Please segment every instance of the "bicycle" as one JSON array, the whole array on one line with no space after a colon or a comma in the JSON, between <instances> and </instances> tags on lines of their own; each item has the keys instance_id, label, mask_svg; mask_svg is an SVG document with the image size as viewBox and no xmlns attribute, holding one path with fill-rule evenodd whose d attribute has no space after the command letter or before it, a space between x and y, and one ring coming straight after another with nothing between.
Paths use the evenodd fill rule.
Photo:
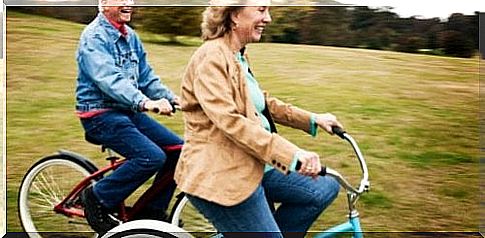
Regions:
<instances>
[{"instance_id":1,"label":"bicycle","mask_svg":"<svg viewBox=\"0 0 485 238\"><path fill-rule=\"evenodd\" d=\"M44 158L35 163L28 171L22 181L19 191L18 207L21 224L30 237L58 237L60 233L79 232L93 232L84 218L84 209L80 197L83 190L100 179L107 173L114 170L127 161L117 156L108 148L102 145L102 152L108 151L108 157L109 165L99 169L87 158L79 154L65 150L61 150L56 154ZM163 176L144 192L132 206L128 208L122 203L115 219L122 223L132 220L155 195L172 182L175 168L175 163L167 169ZM183 145L173 145L162 148L168 156L174 153L179 153ZM94 144L101 145L96 141L87 136L86 140ZM84 235L88 236L92 234L80 233L74 236ZM57 233L49 233L53 231Z\"/></svg>"},{"instance_id":2,"label":"bicycle","mask_svg":"<svg viewBox=\"0 0 485 238\"><path fill-rule=\"evenodd\" d=\"M108 149L110 164L100 169L83 156L70 151L62 150L57 154L41 159L30 168L22 182L19 193L19 215L23 227L30 237L49 237L49 233L41 233L51 231L62 232L83 231L93 233L84 218L83 205L79 197L80 193L92 183L98 180L106 173L120 166L125 160L115 156ZM102 237L145 237L142 235L150 235L150 237L189 237L186 231L201 233L191 233L197 236L221 237L207 220L191 206L183 192L176 196L176 201L172 207L169 218L170 224L164 222L146 220L130 221L149 199L173 179L173 168L140 196L132 208L127 211L126 207L122 204L117 218L121 224ZM362 231L360 227L359 215L354 206L362 193L369 190L369 186L367 166L358 146L351 136L335 127L333 132L340 137L350 142L359 160L363 174L362 180L358 189L353 188L338 172L328 168L322 168L321 176L329 175L336 178L347 193L349 208L349 221L314 236L320 238L331 237L342 232L350 232L357 238L362 237ZM175 147L165 148L167 153L178 152L182 146L176 145ZM54 177L48 172L56 172L55 167L60 167L61 173L56 173ZM72 180L74 172L80 177ZM181 219L183 222L183 229L179 229ZM67 174L69 179L60 177ZM55 221L59 226L53 228ZM53 237L58 237L56 232ZM43 216L47 220L42 220ZM37 207L40 211L35 210Z\"/></svg>"},{"instance_id":3,"label":"bicycle","mask_svg":"<svg viewBox=\"0 0 485 238\"><path fill-rule=\"evenodd\" d=\"M359 198L364 192L368 192L370 188L369 175L367 165L363 156L355 140L348 134L340 128L334 126L332 129L334 133L340 137L340 138L349 142L353 149L359 162L362 173L362 177L359 186L355 189L339 172L327 167L322 167L322 172L318 175L325 176L333 176L347 192L347 197L349 210L348 217L348 221L338 225L336 225L322 232L316 233L312 233L312 237L317 238L328 238L347 234L352 235L353 238L363 238L363 231L360 224L359 214L356 208L356 204ZM198 225L202 224L205 219L188 202L188 199L182 194L178 198L174 206L171 223L177 225L180 218L189 221L197 219L187 220L183 210L189 210L189 214L202 217ZM217 233L215 229L208 222L203 228L190 226L190 228L183 226L184 230L189 231L193 234L194 231L202 232L197 235L207 235L203 237L222 237L222 235ZM115 231L118 232L124 232L127 234L137 234L137 230L141 227L147 227L143 223L128 223L118 226ZM180 235L186 238L186 232ZM159 231L163 231L164 229L160 227ZM113 236L108 236L102 238L110 238ZM301 164L297 164L297 171L300 165ZM211 236L204 232L212 233ZM165 229L170 229L169 227Z\"/></svg>"}]
</instances>

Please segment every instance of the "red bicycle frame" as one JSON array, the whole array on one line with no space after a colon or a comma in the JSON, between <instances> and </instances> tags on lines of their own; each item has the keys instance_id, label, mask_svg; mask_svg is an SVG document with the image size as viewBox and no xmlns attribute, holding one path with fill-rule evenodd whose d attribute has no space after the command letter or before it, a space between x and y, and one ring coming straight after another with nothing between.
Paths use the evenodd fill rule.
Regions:
<instances>
[{"instance_id":1,"label":"red bicycle frame","mask_svg":"<svg viewBox=\"0 0 485 238\"><path fill-rule=\"evenodd\" d=\"M116 169L127 161L126 159L121 159L118 157L109 157L110 164L98 170L85 178L73 188L73 190L58 204L54 206L54 211L69 217L75 216L80 217L84 217L84 209L80 202L80 194L86 187L90 185L92 180L96 180L103 176L106 172L111 171ZM143 194L135 203L131 209L127 212L123 202L120 206L119 219L124 222L128 221L148 203L148 202L171 182L173 181L174 169L168 171L148 189ZM169 153L179 152L183 145L172 145L163 147L164 152Z\"/></svg>"}]
</instances>

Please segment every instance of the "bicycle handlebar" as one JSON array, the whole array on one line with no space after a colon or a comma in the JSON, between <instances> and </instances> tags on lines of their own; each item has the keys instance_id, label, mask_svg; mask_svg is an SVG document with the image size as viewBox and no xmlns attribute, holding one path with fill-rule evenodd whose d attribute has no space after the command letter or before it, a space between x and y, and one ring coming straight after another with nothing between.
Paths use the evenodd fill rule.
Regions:
<instances>
[{"instance_id":1,"label":"bicycle handlebar","mask_svg":"<svg viewBox=\"0 0 485 238\"><path fill-rule=\"evenodd\" d=\"M332 127L332 132L341 138L349 142L353 148L356 155L359 161L360 165L363 175L359 186L356 190L341 174L334 170L323 165L321 171L319 174L321 176L329 175L337 179L337 180L345 189L354 193L359 194L363 193L364 191L368 191L370 184L368 180L368 171L366 163L364 158L357 144L353 138L349 135L342 128L335 126ZM301 167L301 162L298 160L295 168L297 172Z\"/></svg>"},{"instance_id":2,"label":"bicycle handlebar","mask_svg":"<svg viewBox=\"0 0 485 238\"><path fill-rule=\"evenodd\" d=\"M332 126L332 132L341 138L341 139L345 139L344 135L346 132L341 128L337 126Z\"/></svg>"},{"instance_id":3,"label":"bicycle handlebar","mask_svg":"<svg viewBox=\"0 0 485 238\"><path fill-rule=\"evenodd\" d=\"M172 107L172 113L176 113L176 111L181 109L180 105L176 104L172 102L170 102L170 103ZM158 114L159 113L159 109L157 108L156 107L153 111L153 112Z\"/></svg>"},{"instance_id":4,"label":"bicycle handlebar","mask_svg":"<svg viewBox=\"0 0 485 238\"><path fill-rule=\"evenodd\" d=\"M363 176L360 183L359 187L357 189L351 186L349 182L338 172L327 167L327 174L331 176L336 178L342 186L346 188L349 191L351 191L357 194L360 194L364 192L369 190L370 184L368 178L369 177L368 172L367 166L364 158L357 144L353 138L345 132L342 128L335 126L332 127L332 132L341 138L349 142L353 148L359 162Z\"/></svg>"}]
</instances>

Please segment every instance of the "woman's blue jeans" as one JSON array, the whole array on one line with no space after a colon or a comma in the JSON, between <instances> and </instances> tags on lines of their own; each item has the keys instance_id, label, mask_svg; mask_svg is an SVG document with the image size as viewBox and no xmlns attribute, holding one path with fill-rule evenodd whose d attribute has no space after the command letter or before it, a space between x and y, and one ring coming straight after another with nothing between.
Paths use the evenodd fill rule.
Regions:
<instances>
[{"instance_id":1,"label":"woman's blue jeans","mask_svg":"<svg viewBox=\"0 0 485 238\"><path fill-rule=\"evenodd\" d=\"M179 144L183 144L183 140L174 133L144 113L127 111L110 110L91 118L80 120L83 126L87 135L95 139L124 157L129 160L113 172L96 183L93 189L95 195L104 206L109 209L113 209L158 171L156 181L164 171L164 170L176 164L179 154L167 155L161 148L162 146ZM151 204L147 204L147 209L166 210L176 187L175 181L157 195Z\"/></svg>"},{"instance_id":2,"label":"woman's blue jeans","mask_svg":"<svg viewBox=\"0 0 485 238\"><path fill-rule=\"evenodd\" d=\"M339 191L339 184L333 177L319 177L315 179L301 175L295 172L285 175L274 169L265 173L262 183L254 193L247 199L241 203L234 206L223 206L191 195L187 195L189 200L215 227L218 231L223 233L225 237L303 237L312 224L318 217L326 207L328 207L337 196ZM273 207L273 203L282 203L274 211Z\"/></svg>"}]
</instances>

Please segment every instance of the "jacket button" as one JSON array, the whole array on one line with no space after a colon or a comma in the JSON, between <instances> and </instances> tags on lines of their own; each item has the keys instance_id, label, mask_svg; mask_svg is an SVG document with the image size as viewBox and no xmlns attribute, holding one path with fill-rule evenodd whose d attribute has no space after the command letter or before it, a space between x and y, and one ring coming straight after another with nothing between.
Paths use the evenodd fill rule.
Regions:
<instances>
[{"instance_id":1,"label":"jacket button","mask_svg":"<svg viewBox=\"0 0 485 238\"><path fill-rule=\"evenodd\" d=\"M282 166L282 170L285 171L286 171L286 166Z\"/></svg>"},{"instance_id":2,"label":"jacket button","mask_svg":"<svg viewBox=\"0 0 485 238\"><path fill-rule=\"evenodd\" d=\"M272 160L271 162L273 165L276 164L276 160Z\"/></svg>"},{"instance_id":3,"label":"jacket button","mask_svg":"<svg viewBox=\"0 0 485 238\"><path fill-rule=\"evenodd\" d=\"M259 116L257 112L254 113L257 118Z\"/></svg>"},{"instance_id":4,"label":"jacket button","mask_svg":"<svg viewBox=\"0 0 485 238\"><path fill-rule=\"evenodd\" d=\"M278 162L277 165L277 167L281 167L281 163Z\"/></svg>"}]
</instances>

